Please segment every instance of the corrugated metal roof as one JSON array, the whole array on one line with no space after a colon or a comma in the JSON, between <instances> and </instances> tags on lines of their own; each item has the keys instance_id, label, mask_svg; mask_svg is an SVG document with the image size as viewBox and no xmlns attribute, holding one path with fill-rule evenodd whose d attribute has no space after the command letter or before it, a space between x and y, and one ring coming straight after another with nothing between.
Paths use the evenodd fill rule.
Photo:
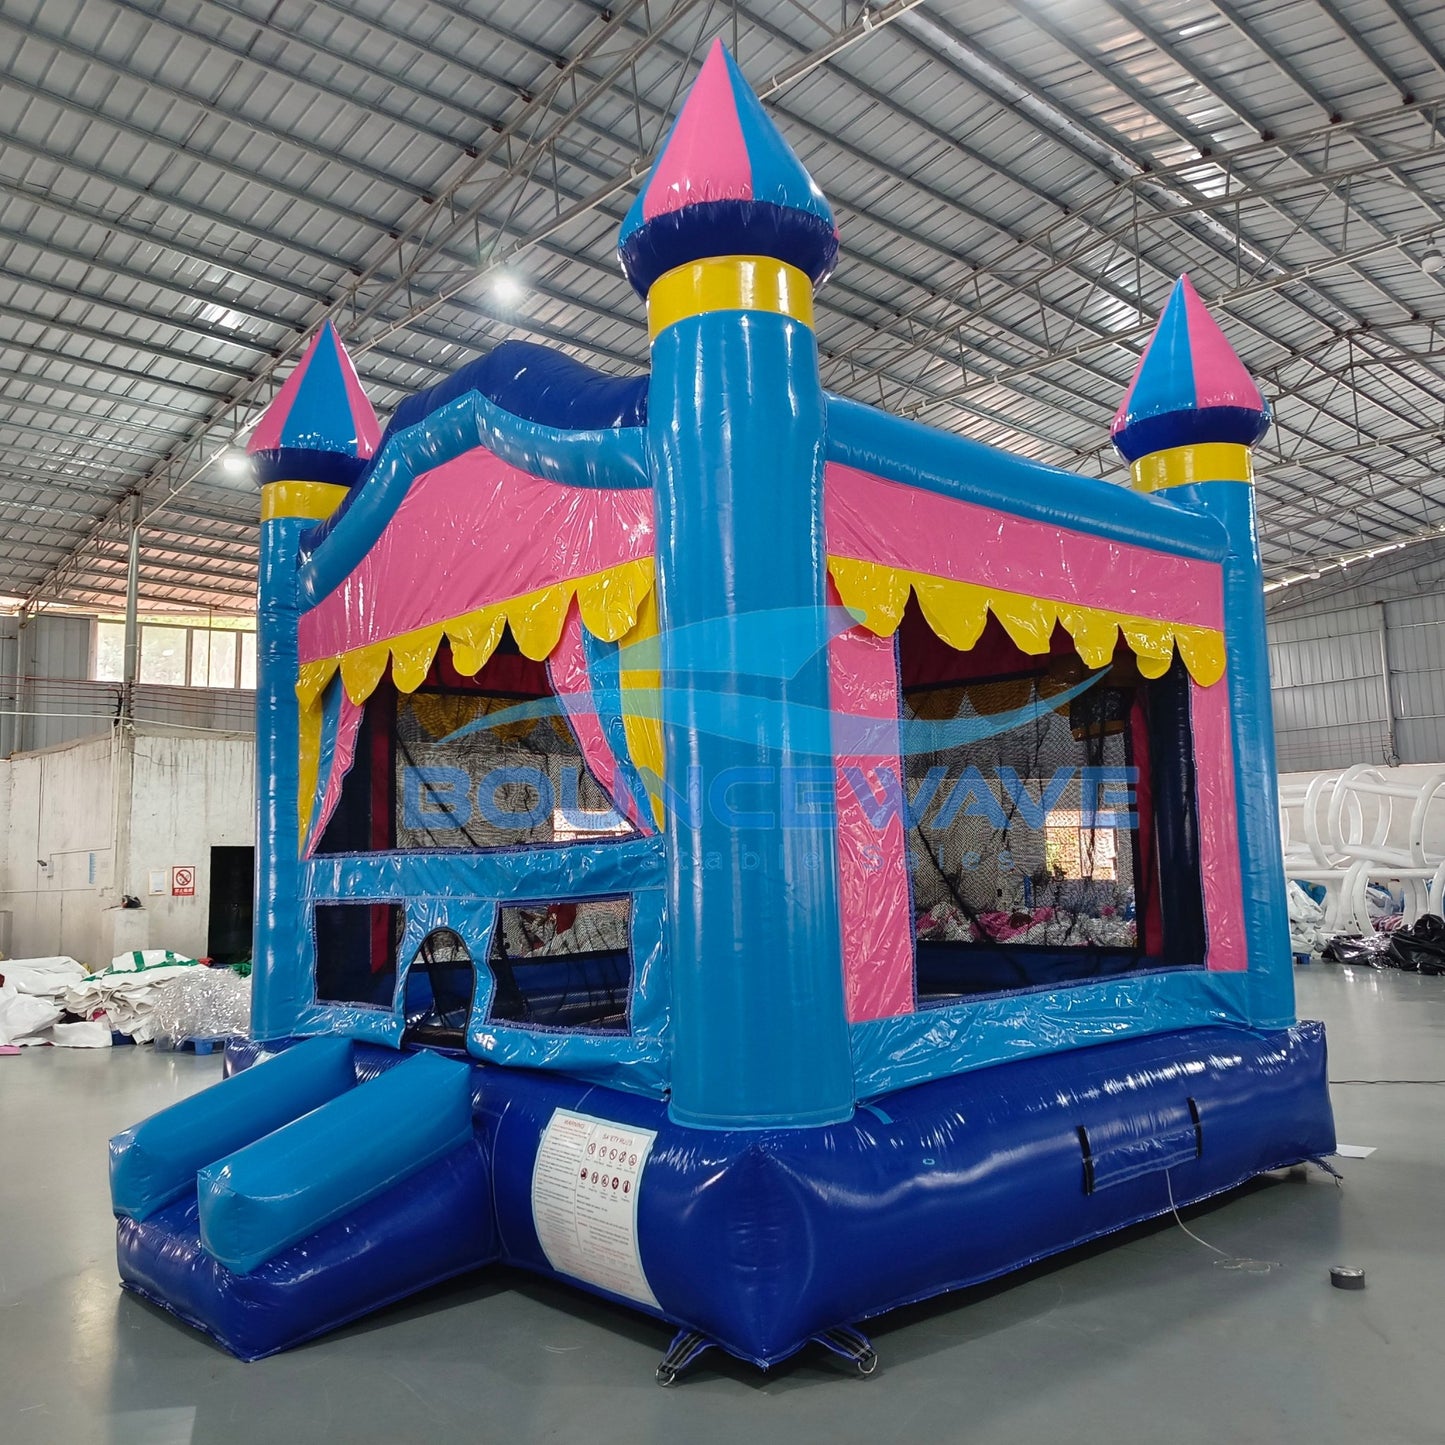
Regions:
<instances>
[{"instance_id":1,"label":"corrugated metal roof","mask_svg":"<svg viewBox=\"0 0 1445 1445\"><path fill-rule=\"evenodd\" d=\"M334 315L380 412L508 335L536 336L615 372L646 365L643 311L614 266L612 241L639 174L712 37L721 34L839 213L845 259L819 301L824 378L832 388L1040 458L1118 479L1106 426L1173 277L1187 269L1275 406L1279 422L1260 455L1259 504L1268 567L1284 577L1442 524L1444 274L1421 269L1445 222L1445 2L1428 0L903 0L871 7L593 0L0 0L0 595L113 605L123 584L126 495L142 492L148 604L246 608L254 586L254 486L221 465L325 315ZM497 296L493 272L503 264L524 287L520 301Z\"/></svg>"}]
</instances>

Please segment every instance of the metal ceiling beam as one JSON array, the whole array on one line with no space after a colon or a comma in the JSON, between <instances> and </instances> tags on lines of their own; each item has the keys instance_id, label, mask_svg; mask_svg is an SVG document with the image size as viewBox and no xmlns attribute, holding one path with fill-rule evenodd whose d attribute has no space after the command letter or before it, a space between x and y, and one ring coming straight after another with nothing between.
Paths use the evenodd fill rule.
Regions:
<instances>
[{"instance_id":1,"label":"metal ceiling beam","mask_svg":"<svg viewBox=\"0 0 1445 1445\"><path fill-rule=\"evenodd\" d=\"M246 221L155 185L143 185L121 173L88 161L83 167L72 157L54 155L41 146L7 129L0 129L0 140L7 149L18 150L44 163L63 166L90 180L99 180L135 197L137 202L155 201L180 210L187 218L205 222L208 229L224 229L249 238L254 243L269 245L304 258L322 269L347 274L359 274L359 269L334 254L280 233L258 230ZM123 229L125 221L107 214L99 223ZM236 270L233 260L212 258L213 263ZM172 237L166 244L188 246L190 241ZM182 152L191 161L206 159L193 152ZM252 276L247 270L237 270L238 275ZM79 204L67 199L66 206Z\"/></svg>"},{"instance_id":2,"label":"metal ceiling beam","mask_svg":"<svg viewBox=\"0 0 1445 1445\"><path fill-rule=\"evenodd\" d=\"M415 200L429 201L434 198L431 189L375 167L362 157L346 155L298 138L260 116L240 113L221 105L215 96L205 96L171 83L154 74L145 74L101 52L94 43L82 45L43 22L44 8L40 6L23 25L0 13L0 28L8 29L23 39L42 42L82 62L144 86L149 93L162 96L200 112L199 120L216 120L241 127L308 157L337 165L347 171ZM35 86L36 91L55 101L58 97L45 86ZM31 84L6 75L6 81L31 90ZM228 89L230 76L220 90Z\"/></svg>"},{"instance_id":3,"label":"metal ceiling beam","mask_svg":"<svg viewBox=\"0 0 1445 1445\"><path fill-rule=\"evenodd\" d=\"M992 85L1003 92L997 99L1009 100L1022 93L1027 102L1019 111L1044 133L1073 147L1081 157L1108 174L1132 173L1137 189L1147 191L1165 217L1172 208L1166 198L1161 204L1151 190L1146 164L1129 155L1118 141L1101 135L1095 136L1091 145L1081 143L1079 136L1090 128L1087 122L1033 91L1027 82L962 40L937 21L913 15L904 21L901 31L925 49L929 43L946 58L954 55L971 58L985 70L985 78L970 76L966 70L958 72L987 95L992 74L997 76ZM1211 244L1226 258L1233 248L1245 243L1245 237L1216 224L1216 229L1202 235L1185 226L1196 241ZM1334 298L1321 292L1323 303L1342 315L1352 314ZM1300 298L1291 296L1288 302L1318 320L1318 315L1302 305ZM1270 264L1251 241L1255 258ZM1356 314L1352 318L1357 324L1363 319ZM1410 309L1395 301L1406 313ZM1118 0L1110 0L1118 10ZM1058 132L1060 122L1066 130Z\"/></svg>"},{"instance_id":4,"label":"metal ceiling beam","mask_svg":"<svg viewBox=\"0 0 1445 1445\"><path fill-rule=\"evenodd\" d=\"M130 350L180 364L214 372L221 376L238 379L247 374L235 366L136 338L129 334L117 335L89 325L0 303L0 317L45 329L51 328L122 350ZM44 286L67 301L82 300L89 304L118 310L135 320L162 325L175 324L160 318L135 312L113 302L91 297L77 297L74 292L60 291L52 286ZM0 349L7 347L24 350L27 343L12 338L0 343ZM43 284L29 279L26 283L41 288ZM165 378L149 378L164 382ZM77 358L77 364L86 364Z\"/></svg>"},{"instance_id":5,"label":"metal ceiling beam","mask_svg":"<svg viewBox=\"0 0 1445 1445\"><path fill-rule=\"evenodd\" d=\"M409 242L417 245L417 254L410 263L413 270L427 249L445 245L472 221L468 213L442 227L440 234L429 233L430 225L436 218L428 207L416 220L401 230L400 237L366 273L382 277L385 260L391 256L402 257ZM144 487L148 495L160 490L163 499L184 487L208 462L204 458L195 466L198 439L205 431L195 433L184 450L165 461L152 472ZM266 386L277 365L291 349L257 370L252 376L213 409L205 430L219 423ZM626 0L584 44L578 58L589 58L598 47L622 28L622 24L645 0ZM881 17L897 15L917 0L895 0L865 26L860 22L841 34L822 51L823 59L837 53L839 46L853 43L885 20ZM539 118L545 115L552 98L558 94L578 61L574 61L554 79L550 87L538 97L539 106L530 104L497 141L503 141L520 132L522 124L534 114ZM576 102L542 136L535 130L523 157L537 158L542 152L538 147L559 134L587 101ZM380 297L369 296L362 315L373 314L376 306L396 294L396 284L404 284L406 266L396 267L403 273L402 282L382 280ZM38 600L47 588L62 585L65 567L53 568L29 594L30 600ZM659 31L697 6L700 0L682 0L658 23ZM615 62L609 74L619 73L651 43L649 37L631 47L621 62ZM470 164L471 173L479 172L497 149L497 145ZM352 288L354 304L359 310L365 275ZM470 173L464 171L463 177L449 188L455 194ZM810 66L796 68L793 75L805 74ZM525 175L525 168L514 165L512 171ZM332 304L332 313L343 309L338 304Z\"/></svg>"}]
</instances>

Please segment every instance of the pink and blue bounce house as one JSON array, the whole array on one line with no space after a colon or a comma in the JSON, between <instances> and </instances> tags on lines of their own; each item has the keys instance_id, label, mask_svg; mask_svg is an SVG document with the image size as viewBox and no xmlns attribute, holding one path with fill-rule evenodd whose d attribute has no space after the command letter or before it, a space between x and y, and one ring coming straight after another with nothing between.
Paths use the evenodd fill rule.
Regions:
<instances>
[{"instance_id":1,"label":"pink and blue bounce house","mask_svg":"<svg viewBox=\"0 0 1445 1445\"><path fill-rule=\"evenodd\" d=\"M258 893L253 1040L228 1050L225 1079L113 1140L110 1171L123 1283L249 1360L286 1348L445 1278L499 1261L561 1277L674 1327L663 1382L712 1345L767 1368L817 1340L867 1374L877 1359L860 1325L894 1307L975 1283L1335 1148L1321 1025L1294 1021L1250 449L1269 425L1265 401L1185 278L1175 286L1112 427L1131 488L1064 472L825 393L820 384L812 299L839 257L831 209L720 46L713 48L620 232L620 263L648 309L651 373L614 379L540 345L509 341L398 408L383 434L334 329L324 327L253 433L261 490Z\"/></svg>"}]
</instances>

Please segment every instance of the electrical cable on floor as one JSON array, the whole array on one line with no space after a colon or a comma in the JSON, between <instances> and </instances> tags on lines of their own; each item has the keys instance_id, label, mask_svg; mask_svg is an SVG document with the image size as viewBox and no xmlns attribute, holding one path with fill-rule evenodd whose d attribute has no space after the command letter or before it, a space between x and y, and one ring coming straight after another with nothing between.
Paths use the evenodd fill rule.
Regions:
<instances>
[{"instance_id":1,"label":"electrical cable on floor","mask_svg":"<svg viewBox=\"0 0 1445 1445\"><path fill-rule=\"evenodd\" d=\"M1173 1199L1171 1171L1166 1168L1165 1173L1171 1211L1177 1224L1186 1235L1202 1246L1220 1257L1213 1262L1216 1267L1254 1274L1266 1274L1274 1269L1283 1267L1280 1262L1233 1256L1196 1234L1186 1226Z\"/></svg>"}]
</instances>

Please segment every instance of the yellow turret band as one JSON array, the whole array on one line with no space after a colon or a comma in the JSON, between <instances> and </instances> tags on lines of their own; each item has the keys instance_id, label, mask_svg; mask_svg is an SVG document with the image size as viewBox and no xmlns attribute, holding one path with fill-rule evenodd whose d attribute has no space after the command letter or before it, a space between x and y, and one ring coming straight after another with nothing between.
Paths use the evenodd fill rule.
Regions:
<instances>
[{"instance_id":1,"label":"yellow turret band","mask_svg":"<svg viewBox=\"0 0 1445 1445\"><path fill-rule=\"evenodd\" d=\"M666 272L652 285L647 297L650 340L654 340L664 329L690 316L721 310L764 311L789 317L812 329L813 325L813 285L805 273L786 263L766 256L731 256L697 260Z\"/></svg>"},{"instance_id":2,"label":"yellow turret band","mask_svg":"<svg viewBox=\"0 0 1445 1445\"><path fill-rule=\"evenodd\" d=\"M347 494L348 488L339 484L298 480L281 480L263 485L261 496L261 522L289 518L300 518L316 521L324 520L333 513Z\"/></svg>"},{"instance_id":3,"label":"yellow turret band","mask_svg":"<svg viewBox=\"0 0 1445 1445\"><path fill-rule=\"evenodd\" d=\"M1147 493L1171 487L1213 481L1253 481L1251 453L1247 446L1231 443L1203 443L1169 449L1144 456L1131 465L1133 488Z\"/></svg>"}]
</instances>

